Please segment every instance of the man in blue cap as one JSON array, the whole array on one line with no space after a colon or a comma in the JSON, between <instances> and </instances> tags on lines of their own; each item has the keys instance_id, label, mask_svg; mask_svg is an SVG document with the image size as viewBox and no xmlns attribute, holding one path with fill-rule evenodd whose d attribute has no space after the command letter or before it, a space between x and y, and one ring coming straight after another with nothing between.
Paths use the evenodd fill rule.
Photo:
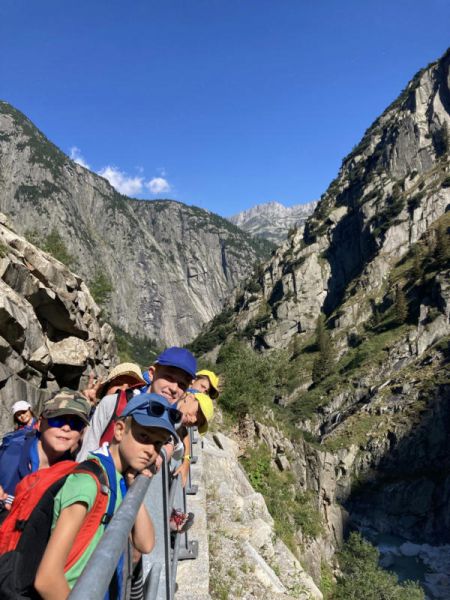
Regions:
<instances>
[{"instance_id":1,"label":"man in blue cap","mask_svg":"<svg viewBox=\"0 0 450 600\"><path fill-rule=\"evenodd\" d=\"M197 366L195 357L186 349L179 347L171 347L162 352L156 359L154 364L148 370L150 383L146 391L150 393L156 393L163 397L172 404L176 404L188 388L195 377ZM106 395L99 403L92 418L91 423L84 437L82 447L77 457L78 461L85 460L88 453L98 448L103 434L112 420L121 415L116 414L117 400L117 394Z\"/></svg>"}]
</instances>

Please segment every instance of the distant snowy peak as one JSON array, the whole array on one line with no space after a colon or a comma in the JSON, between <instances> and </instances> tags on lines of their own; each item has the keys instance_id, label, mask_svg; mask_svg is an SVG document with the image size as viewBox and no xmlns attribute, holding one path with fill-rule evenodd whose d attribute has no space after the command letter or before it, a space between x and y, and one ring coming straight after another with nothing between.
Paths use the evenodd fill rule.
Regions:
<instances>
[{"instance_id":1,"label":"distant snowy peak","mask_svg":"<svg viewBox=\"0 0 450 600\"><path fill-rule=\"evenodd\" d=\"M263 237L277 244L281 244L286 238L289 230L295 226L299 226L303 224L307 218L311 215L317 205L317 201L287 207L276 201L256 205L229 218L230 221L251 234Z\"/></svg>"}]
</instances>

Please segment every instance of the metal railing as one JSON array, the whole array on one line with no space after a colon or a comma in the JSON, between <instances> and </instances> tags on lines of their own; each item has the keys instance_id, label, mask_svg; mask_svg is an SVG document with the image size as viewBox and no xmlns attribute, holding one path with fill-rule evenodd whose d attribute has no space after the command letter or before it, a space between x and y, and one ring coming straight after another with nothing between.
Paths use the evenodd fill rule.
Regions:
<instances>
[{"instance_id":1,"label":"metal railing","mask_svg":"<svg viewBox=\"0 0 450 600\"><path fill-rule=\"evenodd\" d=\"M186 488L182 488L179 475L172 479L167 461L163 450L163 463L159 472L150 479L139 475L114 516L69 596L69 600L103 600L122 554L128 551L129 535L134 523L140 504L144 503L152 519L155 530L155 546L151 553L142 557L143 562L144 594L145 600L173 600L175 594L177 565L180 560L195 559L198 555L198 542L188 540L188 532L171 534L169 522L173 506L187 513L186 494L196 494L197 486L192 485L190 468ZM191 452L196 441L191 430Z\"/></svg>"},{"instance_id":2,"label":"metal railing","mask_svg":"<svg viewBox=\"0 0 450 600\"><path fill-rule=\"evenodd\" d=\"M142 475L137 477L135 482L126 495L125 499L112 519L83 572L77 581L69 596L70 600L100 600L104 597L121 556L128 546L128 537L133 525L139 508L150 485L150 479Z\"/></svg>"}]
</instances>

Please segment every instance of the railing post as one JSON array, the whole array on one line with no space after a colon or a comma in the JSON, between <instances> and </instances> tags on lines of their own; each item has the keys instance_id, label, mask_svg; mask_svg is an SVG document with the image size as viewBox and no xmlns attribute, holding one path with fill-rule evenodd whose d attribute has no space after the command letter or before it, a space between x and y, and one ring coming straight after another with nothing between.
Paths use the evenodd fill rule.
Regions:
<instances>
[{"instance_id":1,"label":"railing post","mask_svg":"<svg viewBox=\"0 0 450 600\"><path fill-rule=\"evenodd\" d=\"M155 547L151 553L143 556L143 577L147 594L146 600L172 600L173 594L172 588L171 555L169 521L171 510L169 503L169 482L170 476L168 464L164 452L163 463L159 472L153 476L153 483L144 499L144 503L152 519L155 530ZM148 596L150 588L155 595ZM156 573L150 572L158 565Z\"/></svg>"},{"instance_id":2,"label":"railing post","mask_svg":"<svg viewBox=\"0 0 450 600\"><path fill-rule=\"evenodd\" d=\"M189 467L187 484L186 487L186 494L191 495L196 495L198 491L198 486L192 484L191 471L191 465ZM197 457L193 455L193 447L197 442L195 435L196 428L192 427L189 428L189 432L191 451L191 464L197 462Z\"/></svg>"}]
</instances>

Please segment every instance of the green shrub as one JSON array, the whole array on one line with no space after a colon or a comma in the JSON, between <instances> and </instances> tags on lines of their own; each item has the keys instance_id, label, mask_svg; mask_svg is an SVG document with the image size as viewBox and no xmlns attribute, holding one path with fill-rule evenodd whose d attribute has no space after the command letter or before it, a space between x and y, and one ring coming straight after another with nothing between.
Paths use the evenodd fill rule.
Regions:
<instances>
[{"instance_id":1,"label":"green shrub","mask_svg":"<svg viewBox=\"0 0 450 600\"><path fill-rule=\"evenodd\" d=\"M107 275L102 271L96 273L93 279L89 284L89 288L92 295L95 301L100 307L105 308L107 303L111 299L111 294L114 290L112 283L108 275Z\"/></svg>"},{"instance_id":2,"label":"green shrub","mask_svg":"<svg viewBox=\"0 0 450 600\"><path fill-rule=\"evenodd\" d=\"M154 339L142 337L128 333L116 325L112 325L115 334L120 360L123 362L133 362L138 364L144 369L148 368L156 357L161 351L159 343Z\"/></svg>"},{"instance_id":3,"label":"green shrub","mask_svg":"<svg viewBox=\"0 0 450 600\"><path fill-rule=\"evenodd\" d=\"M295 490L295 479L291 472L280 472L272 463L270 451L265 444L261 444L257 447L248 448L242 460L242 464L254 489L263 495L270 513L274 520L275 533L284 541L293 552L297 554L297 545L295 539L295 532L300 529L304 535L311 538L318 536L322 530L322 525L320 515L314 504L314 494L310 492L300 492Z\"/></svg>"},{"instance_id":4,"label":"green shrub","mask_svg":"<svg viewBox=\"0 0 450 600\"><path fill-rule=\"evenodd\" d=\"M63 239L55 227L47 236L42 237L40 233L36 230L29 230L25 232L25 235L29 241L51 255L71 269L76 268L77 263L75 257L70 254Z\"/></svg>"},{"instance_id":5,"label":"green shrub","mask_svg":"<svg viewBox=\"0 0 450 600\"><path fill-rule=\"evenodd\" d=\"M274 352L261 354L254 351L243 342L233 340L221 348L217 361L217 368L224 377L226 384L224 391L220 397L220 403L225 410L235 416L240 417L246 414L259 415L263 406L273 406L274 398L280 395L286 380L287 358L284 352Z\"/></svg>"},{"instance_id":6,"label":"green shrub","mask_svg":"<svg viewBox=\"0 0 450 600\"><path fill-rule=\"evenodd\" d=\"M197 356L208 352L214 348L219 344L224 342L233 329L232 318L234 311L231 309L225 309L220 313L214 317L212 321L208 324L207 329L199 334L187 347Z\"/></svg>"},{"instance_id":7,"label":"green shrub","mask_svg":"<svg viewBox=\"0 0 450 600\"><path fill-rule=\"evenodd\" d=\"M336 589L332 596L332 600L424 600L424 594L418 583L408 582L399 584L396 576L378 567L379 551L357 533L352 533L339 555L339 562L342 572L342 577L338 578Z\"/></svg>"},{"instance_id":8,"label":"green shrub","mask_svg":"<svg viewBox=\"0 0 450 600\"><path fill-rule=\"evenodd\" d=\"M336 584L334 580L332 571L330 567L326 562L322 562L321 566L321 570L320 589L323 594L324 600L331 600L335 590Z\"/></svg>"},{"instance_id":9,"label":"green shrub","mask_svg":"<svg viewBox=\"0 0 450 600\"><path fill-rule=\"evenodd\" d=\"M317 319L316 328L316 344L319 354L313 364L312 377L314 383L317 384L333 372L334 362L333 358L334 354L330 335L325 326L325 319L323 314L320 314Z\"/></svg>"}]
</instances>

